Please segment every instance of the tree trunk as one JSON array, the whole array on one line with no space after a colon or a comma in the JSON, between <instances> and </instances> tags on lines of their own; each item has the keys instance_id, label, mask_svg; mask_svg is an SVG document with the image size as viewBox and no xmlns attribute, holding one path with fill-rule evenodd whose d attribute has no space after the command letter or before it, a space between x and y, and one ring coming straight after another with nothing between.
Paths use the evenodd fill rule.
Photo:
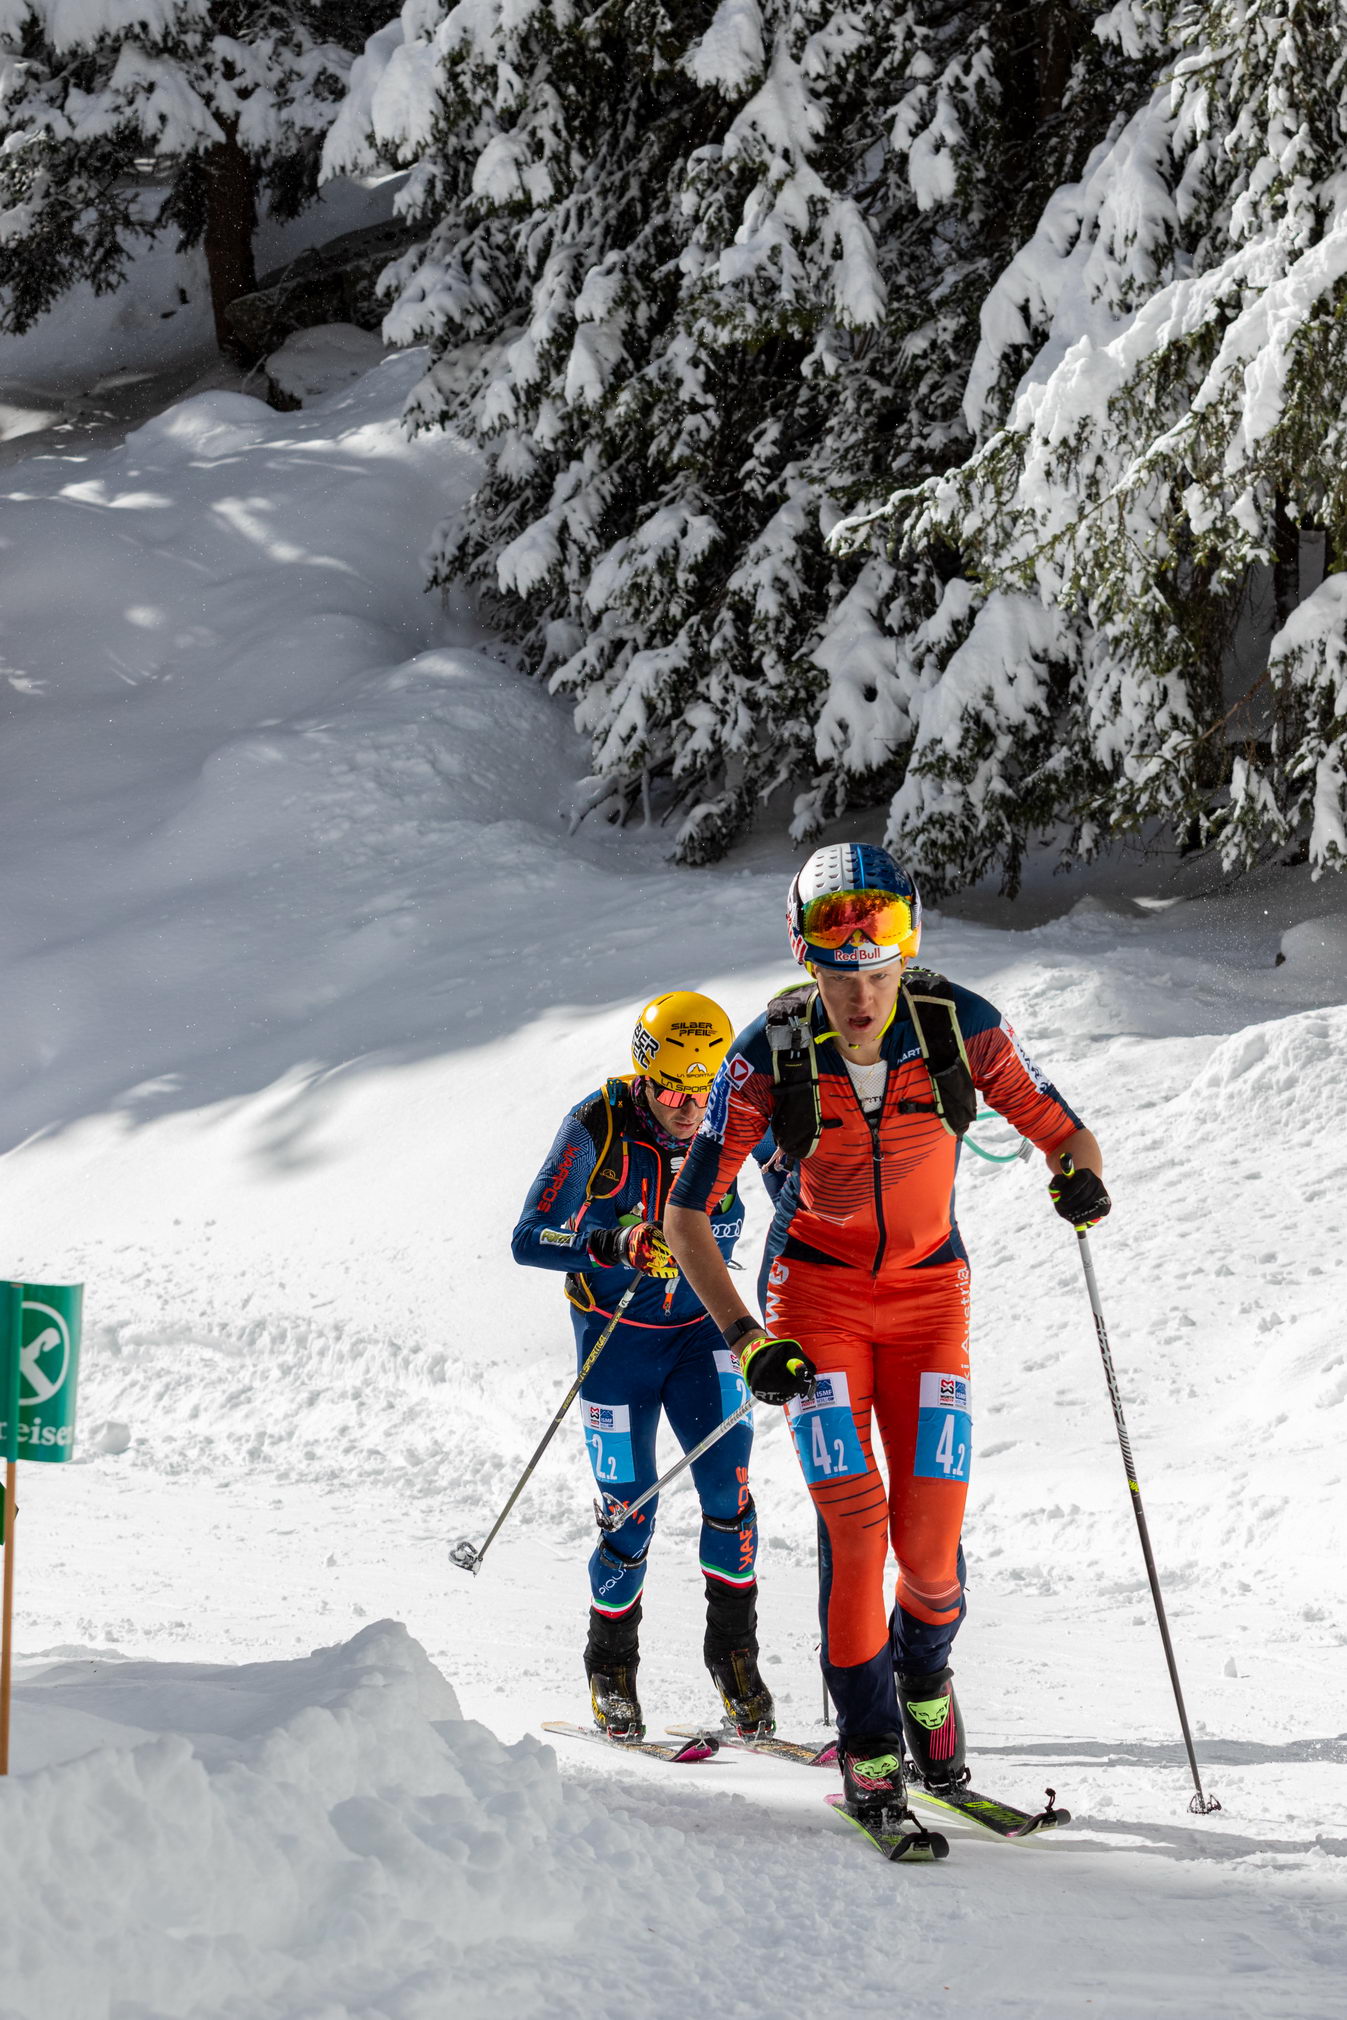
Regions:
<instances>
[{"instance_id":1,"label":"tree trunk","mask_svg":"<svg viewBox=\"0 0 1347 2020\"><path fill-rule=\"evenodd\" d=\"M231 130L223 143L210 150L205 159L206 211L204 242L217 342L223 352L247 364L255 361L231 329L225 313L230 303L255 289L257 280L253 251L253 236L256 220L256 170Z\"/></svg>"},{"instance_id":2,"label":"tree trunk","mask_svg":"<svg viewBox=\"0 0 1347 2020\"><path fill-rule=\"evenodd\" d=\"M1300 525L1289 516L1286 495L1278 490L1274 500L1273 550L1274 554L1273 570L1276 629L1281 630L1300 601L1299 568Z\"/></svg>"}]
</instances>

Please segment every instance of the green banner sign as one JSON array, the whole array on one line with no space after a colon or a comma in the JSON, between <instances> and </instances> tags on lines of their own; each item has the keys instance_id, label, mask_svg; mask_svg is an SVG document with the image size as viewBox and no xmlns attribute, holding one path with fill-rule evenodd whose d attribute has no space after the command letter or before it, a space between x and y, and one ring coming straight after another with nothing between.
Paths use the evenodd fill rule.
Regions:
<instances>
[{"instance_id":1,"label":"green banner sign","mask_svg":"<svg viewBox=\"0 0 1347 2020\"><path fill-rule=\"evenodd\" d=\"M0 1298L6 1323L0 1361L7 1373L4 1423L0 1424L0 1444L6 1457L51 1462L68 1460L73 1453L76 1395L81 1329L82 1285L25 1285L8 1287L9 1295ZM17 1414L11 1407L13 1373L17 1373ZM16 1317L18 1352L14 1354Z\"/></svg>"}]
</instances>

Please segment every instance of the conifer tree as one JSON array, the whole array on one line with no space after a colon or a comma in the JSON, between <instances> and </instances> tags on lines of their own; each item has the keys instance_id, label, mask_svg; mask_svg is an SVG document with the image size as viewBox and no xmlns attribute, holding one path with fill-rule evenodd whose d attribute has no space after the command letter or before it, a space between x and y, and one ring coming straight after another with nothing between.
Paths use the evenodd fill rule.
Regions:
<instances>
[{"instance_id":1,"label":"conifer tree","mask_svg":"<svg viewBox=\"0 0 1347 2020\"><path fill-rule=\"evenodd\" d=\"M295 216L315 191L318 151L342 96L353 55L385 10L361 0L167 0L138 6L112 0L0 0L0 327L21 332L80 279L107 293L121 284L133 245L172 225L185 245L204 243L219 342L234 348L224 312L229 302L254 286L253 236L259 199L278 217ZM157 157L167 178L167 191L149 196L133 174L138 159Z\"/></svg>"},{"instance_id":2,"label":"conifer tree","mask_svg":"<svg viewBox=\"0 0 1347 2020\"><path fill-rule=\"evenodd\" d=\"M1053 193L1038 227L990 292L964 406L980 446L957 469L894 498L885 530L918 555L934 540L959 555L927 661L929 686L907 776L894 804L893 837L945 881L961 881L999 859L1012 880L1026 833L1056 817L1070 821L1077 850L1158 817L1190 845L1214 842L1231 868L1296 838L1318 868L1347 860L1344 418L1347 296L1347 8L1338 0L1124 0L1100 19L1100 33L1123 59L1148 67L1155 85L1075 179ZM1231 644L1249 634L1250 598L1266 591L1273 608L1264 666L1241 676ZM1300 582L1301 533L1321 532L1329 579Z\"/></svg>"},{"instance_id":3,"label":"conifer tree","mask_svg":"<svg viewBox=\"0 0 1347 2020\"><path fill-rule=\"evenodd\" d=\"M331 168L394 162L413 169L406 204L428 236L396 272L390 335L431 345L432 368L414 400L414 418L464 427L486 451L484 483L438 544L437 578L473 580L493 618L576 706L594 749L593 799L614 813L654 804L677 816L678 854L692 862L719 854L768 794L789 788L801 838L829 815L891 789L913 737L926 674L911 637L937 609L954 556L933 540L901 564L881 553L839 560L825 538L844 513L882 504L895 463L911 482L962 460L970 444L959 406L985 292L1057 177L1075 168L1082 124L1059 117L1071 80L1100 120L1102 59L1085 34L1092 8L805 0L579 0L570 5L408 2L399 21L370 44L326 153Z\"/></svg>"}]
</instances>

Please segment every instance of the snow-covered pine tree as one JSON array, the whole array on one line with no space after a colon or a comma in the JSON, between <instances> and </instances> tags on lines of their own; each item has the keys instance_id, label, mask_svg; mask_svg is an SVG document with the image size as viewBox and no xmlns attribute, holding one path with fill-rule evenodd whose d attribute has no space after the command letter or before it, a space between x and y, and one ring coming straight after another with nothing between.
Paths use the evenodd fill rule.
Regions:
<instances>
[{"instance_id":1,"label":"snow-covered pine tree","mask_svg":"<svg viewBox=\"0 0 1347 2020\"><path fill-rule=\"evenodd\" d=\"M254 285L253 235L259 198L278 216L294 216L314 192L319 148L343 94L352 58L386 10L362 0L0 0L0 328L21 332L79 279L106 293L120 284L134 243L175 225L185 244L204 243L219 341L233 348L223 310ZM158 164L152 192L136 177L136 162L149 156Z\"/></svg>"},{"instance_id":2,"label":"snow-covered pine tree","mask_svg":"<svg viewBox=\"0 0 1347 2020\"><path fill-rule=\"evenodd\" d=\"M949 558L837 560L823 538L844 512L882 503L896 458L912 480L961 459L969 444L958 401L977 340L978 302L1059 174L1076 168L1077 128L1059 118L1092 8L813 0L522 0L507 10L488 0L408 0L399 22L371 42L326 153L332 169L395 162L413 170L405 202L428 238L397 270L390 334L429 342L433 365L412 406L417 420L466 426L486 451L485 481L438 545L437 578L474 580L493 617L558 691L572 693L594 749L594 801L618 813L656 800L679 815L678 855L693 862L718 854L774 788L793 785L801 837L828 815L889 790L900 775L923 677L907 637L937 605ZM1103 67L1090 42L1083 71Z\"/></svg>"},{"instance_id":3,"label":"snow-covered pine tree","mask_svg":"<svg viewBox=\"0 0 1347 2020\"><path fill-rule=\"evenodd\" d=\"M1151 67L1156 83L1074 182L1055 192L1036 231L991 292L965 406L981 447L958 469L894 500L893 519L916 552L934 538L960 554L907 779L893 804L896 841L950 882L975 874L997 856L1012 873L1025 832L1054 817L1069 819L1079 850L1158 815L1187 842L1215 841L1232 867L1297 838L1317 867L1347 860L1344 399L1347 389L1347 7L1338 0L1125 0L1100 19L1099 30L1126 58ZM1309 535L1326 544L1327 581L1314 587L1322 565Z\"/></svg>"}]
</instances>

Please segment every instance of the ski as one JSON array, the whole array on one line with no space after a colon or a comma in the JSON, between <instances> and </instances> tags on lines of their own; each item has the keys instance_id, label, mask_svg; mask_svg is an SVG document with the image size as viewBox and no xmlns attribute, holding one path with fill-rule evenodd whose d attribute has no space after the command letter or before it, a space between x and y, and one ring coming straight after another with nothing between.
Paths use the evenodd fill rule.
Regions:
<instances>
[{"instance_id":1,"label":"ski","mask_svg":"<svg viewBox=\"0 0 1347 2020\"><path fill-rule=\"evenodd\" d=\"M544 1721L541 1727L544 1731L599 1744L611 1752L634 1754L680 1764L698 1763L711 1759L719 1750L720 1743L714 1735L697 1733L677 1744L646 1740L636 1741L611 1739L597 1727L586 1727L561 1721Z\"/></svg>"},{"instance_id":2,"label":"ski","mask_svg":"<svg viewBox=\"0 0 1347 2020\"><path fill-rule=\"evenodd\" d=\"M968 1788L938 1793L928 1790L908 1763L908 1801L939 1810L946 1815L956 1815L1001 1839L1016 1840L1070 1823L1072 1813L1055 1805L1055 1790L1048 1789L1046 1808L1032 1813ZM741 1740L731 1729L721 1727L712 1734L723 1747L783 1759L800 1765L837 1768L836 1742L820 1748L776 1738L759 1741ZM690 1725L665 1728L675 1736L695 1736L703 1730Z\"/></svg>"},{"instance_id":3,"label":"ski","mask_svg":"<svg viewBox=\"0 0 1347 2020\"><path fill-rule=\"evenodd\" d=\"M743 1739L730 1727L723 1726L712 1729L710 1734L722 1747L785 1760L799 1765L837 1768L836 1742L829 1742L821 1748L775 1737L753 1740ZM664 1728L669 1734L680 1737L707 1737L707 1729L693 1725L672 1725Z\"/></svg>"},{"instance_id":4,"label":"ski","mask_svg":"<svg viewBox=\"0 0 1347 2020\"><path fill-rule=\"evenodd\" d=\"M936 1793L914 1778L908 1784L908 1797L911 1802L947 1815L960 1817L999 1838L1010 1840L1020 1839L1071 1822L1070 1812L1055 1806L1055 1790L1048 1787L1046 1808L1033 1813L985 1796L966 1786Z\"/></svg>"},{"instance_id":5,"label":"ski","mask_svg":"<svg viewBox=\"0 0 1347 2020\"><path fill-rule=\"evenodd\" d=\"M945 1859L949 1852L949 1843L941 1832L926 1829L908 1812L902 1812L892 1826L873 1827L847 1806L841 1794L829 1794L823 1799L831 1809L851 1824L888 1860L918 1863Z\"/></svg>"}]
</instances>

